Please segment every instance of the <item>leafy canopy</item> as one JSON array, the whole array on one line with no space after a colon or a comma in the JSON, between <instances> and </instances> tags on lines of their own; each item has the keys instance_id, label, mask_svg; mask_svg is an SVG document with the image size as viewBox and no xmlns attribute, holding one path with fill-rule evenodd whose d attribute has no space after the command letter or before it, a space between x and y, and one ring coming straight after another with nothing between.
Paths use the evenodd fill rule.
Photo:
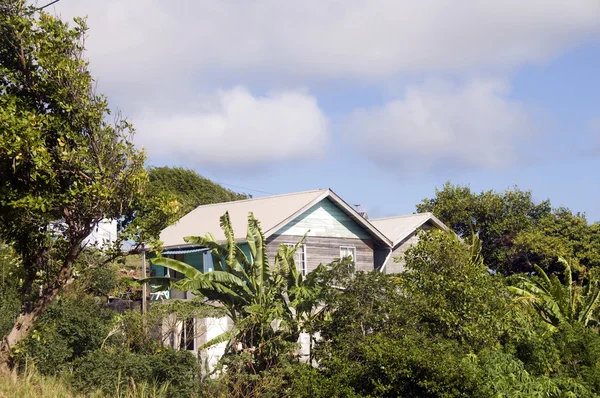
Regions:
<instances>
[{"instance_id":1,"label":"leafy canopy","mask_svg":"<svg viewBox=\"0 0 600 398\"><path fill-rule=\"evenodd\" d=\"M84 41L87 27L83 19L75 18L72 26L20 0L8 0L0 3L0 239L13 247L21 260L21 313L3 345L3 352L26 336L35 321L63 287L72 281L74 264L84 248L83 241L102 219L120 220L123 230L112 254L119 255L121 241L132 238L137 242L152 242L174 213L174 203L149 200L144 194L149 179L144 168L145 154L134 147L130 140L134 130L129 122L118 115L111 115L106 98L94 92L94 82L84 55Z\"/></svg>"},{"instance_id":2,"label":"leafy canopy","mask_svg":"<svg viewBox=\"0 0 600 398\"><path fill-rule=\"evenodd\" d=\"M580 283L574 283L572 276L572 268L564 258L559 258L559 262L564 266L564 285L555 273L549 276L539 267L534 266L538 275L534 277L521 276L517 278L515 286L508 287L509 291L520 297L521 301L533 307L543 320L555 329L564 323L573 324L578 323L583 326L598 327L597 310L600 305L600 281L597 269L593 269Z\"/></svg>"},{"instance_id":3,"label":"leafy canopy","mask_svg":"<svg viewBox=\"0 0 600 398\"><path fill-rule=\"evenodd\" d=\"M523 191L517 188L509 189L504 192L486 191L479 193L472 192L468 186L462 186L446 183L442 189L437 190L434 198L423 200L417 207L418 212L431 212L449 226L461 237L467 238L473 234L477 235L482 244L482 253L488 267L506 274L533 271L533 265L538 263L544 270L559 271L563 268L556 260L560 256L571 259L573 268L579 270L600 265L600 223L589 225L583 214L574 214L566 208L552 209L550 201L534 202L530 191Z\"/></svg>"},{"instance_id":4,"label":"leafy canopy","mask_svg":"<svg viewBox=\"0 0 600 398\"><path fill-rule=\"evenodd\" d=\"M149 195L154 196L165 194L169 194L177 200L180 206L180 210L177 216L182 217L199 206L207 204L227 202L237 200L248 199L248 195L236 193L219 185L200 175L192 170L179 167L171 167L164 166L160 167L149 167L148 172L150 182L149 189Z\"/></svg>"}]
</instances>

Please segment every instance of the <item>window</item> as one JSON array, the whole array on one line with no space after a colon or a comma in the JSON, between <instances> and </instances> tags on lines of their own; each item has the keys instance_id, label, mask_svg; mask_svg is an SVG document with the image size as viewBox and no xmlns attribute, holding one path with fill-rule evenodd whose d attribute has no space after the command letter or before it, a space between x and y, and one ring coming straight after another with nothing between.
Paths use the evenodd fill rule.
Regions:
<instances>
[{"instance_id":1,"label":"window","mask_svg":"<svg viewBox=\"0 0 600 398\"><path fill-rule=\"evenodd\" d=\"M207 272L214 271L214 268L213 257L210 251L204 251L203 256L204 272Z\"/></svg>"},{"instance_id":2,"label":"window","mask_svg":"<svg viewBox=\"0 0 600 398\"><path fill-rule=\"evenodd\" d=\"M192 351L195 349L194 345L195 329L195 325L194 318L189 318L183 321L180 341L180 350L188 350Z\"/></svg>"},{"instance_id":3,"label":"window","mask_svg":"<svg viewBox=\"0 0 600 398\"><path fill-rule=\"evenodd\" d=\"M340 259L343 259L342 260L347 257L350 256L352 261L351 264L353 268L355 265L356 253L356 249L355 247L345 246L340 246Z\"/></svg>"},{"instance_id":4,"label":"window","mask_svg":"<svg viewBox=\"0 0 600 398\"><path fill-rule=\"evenodd\" d=\"M295 265L297 270L302 273L304 277L307 273L306 245L304 244L299 246L295 253L294 258ZM286 243L285 245L289 247L293 247L296 245L292 243Z\"/></svg>"},{"instance_id":5,"label":"window","mask_svg":"<svg viewBox=\"0 0 600 398\"><path fill-rule=\"evenodd\" d=\"M166 277L170 277L174 279L181 279L185 276L181 273L170 269L165 267L164 269L165 271L165 275ZM168 258L174 258L174 259L179 261L184 262L184 255L182 254L178 254L174 255L166 256Z\"/></svg>"}]
</instances>

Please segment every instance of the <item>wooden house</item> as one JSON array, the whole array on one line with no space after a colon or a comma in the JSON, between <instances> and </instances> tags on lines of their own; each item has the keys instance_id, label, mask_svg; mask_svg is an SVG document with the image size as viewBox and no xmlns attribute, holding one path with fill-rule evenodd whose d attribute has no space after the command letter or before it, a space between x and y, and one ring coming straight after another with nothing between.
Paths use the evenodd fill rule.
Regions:
<instances>
[{"instance_id":1,"label":"wooden house","mask_svg":"<svg viewBox=\"0 0 600 398\"><path fill-rule=\"evenodd\" d=\"M225 242L225 237L220 225L220 218L225 212L229 213L236 240L246 255L251 257L246 242L248 212L252 212L261 225L267 244L268 257L272 260L281 244L295 245L308 231L306 240L296 255L296 264L299 270L305 274L313 270L321 263L326 264L336 259L352 256L356 270L363 271L377 270L388 273L400 272L403 268L403 264L394 262L394 258L416 242L418 229L448 228L430 213L369 220L331 190L325 189L200 206L161 232L160 238L164 246L163 255L183 261L203 272L213 270L212 257L205 248L184 242L186 236L204 236L210 232L219 241ZM194 350L212 338L216 327L220 331L231 326L223 319L204 319L181 325L172 333L176 336L172 339L172 346ZM200 353L211 367L222 353L223 344ZM190 292L171 291L167 294L153 292L150 297L159 298L188 299L192 297ZM178 277L176 273L165 268L151 265L151 275Z\"/></svg>"}]
</instances>

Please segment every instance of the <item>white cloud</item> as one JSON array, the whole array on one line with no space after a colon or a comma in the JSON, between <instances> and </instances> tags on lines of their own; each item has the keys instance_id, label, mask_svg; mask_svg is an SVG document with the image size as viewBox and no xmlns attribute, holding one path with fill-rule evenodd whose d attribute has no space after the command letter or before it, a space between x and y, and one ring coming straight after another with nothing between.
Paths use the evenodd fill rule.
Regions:
<instances>
[{"instance_id":1,"label":"white cloud","mask_svg":"<svg viewBox=\"0 0 600 398\"><path fill-rule=\"evenodd\" d=\"M462 85L441 81L431 81L419 86L411 86L406 89L404 98L393 100L377 108L355 110L345 123L344 130L350 141L375 162L385 167L394 168L396 172L435 169L448 167L465 168L502 168L511 166L520 161L519 146L533 136L533 127L523 104L507 98L510 88L504 81L495 79L474 79Z\"/></svg>"},{"instance_id":2,"label":"white cloud","mask_svg":"<svg viewBox=\"0 0 600 398\"><path fill-rule=\"evenodd\" d=\"M497 1L463 0L416 1L382 0L313 0L299 1L263 0L248 1L226 0L63 0L49 8L67 17L87 14L90 31L86 44L93 74L99 79L99 91L108 94L112 105L131 117L139 132L138 141L144 143L152 155L168 152L195 165L224 166L267 163L271 161L318 156L328 138L326 119L313 97L298 91L283 91L256 98L243 89L224 92L198 104L198 93L213 93L218 88L242 84L251 88L312 87L332 79L342 79L350 85L367 83L387 86L405 76L445 76L502 75L522 65L546 61L576 44L600 37L600 2L596 0L511 0ZM521 105L509 100L505 83L478 80L461 87L412 87L406 91L406 99L390 103L382 109L356 113L354 120L369 120L369 115L380 114L382 120L373 120L380 142L397 142L397 135L403 136L430 168L449 160L459 165L479 165L497 167L517 160L518 132L527 132L529 121ZM404 128L397 131L384 124L384 118L398 125L399 120L422 135L412 138ZM370 154L380 153L375 142ZM405 151L406 160L415 158L411 153ZM374 129L367 124L363 131Z\"/></svg>"},{"instance_id":3,"label":"white cloud","mask_svg":"<svg viewBox=\"0 0 600 398\"><path fill-rule=\"evenodd\" d=\"M236 168L251 166L257 167L270 165L275 161L289 161L310 159L321 156L325 150L329 139L329 128L327 118L319 108L315 98L302 91L289 91L273 92L261 97L253 96L245 87L237 87L227 91L221 91L211 99L206 99L197 104L194 111L190 105L186 112L167 115L146 115L138 118L136 140L146 148L152 157L167 156L191 166L202 166Z\"/></svg>"},{"instance_id":4,"label":"white cloud","mask_svg":"<svg viewBox=\"0 0 600 398\"><path fill-rule=\"evenodd\" d=\"M65 16L89 14L90 35L88 45L92 64L100 76L122 84L145 84L160 85L167 76L170 83L180 77L207 73L224 78L274 75L316 78L331 77L375 79L422 71L463 72L483 67L502 68L542 61L557 54L566 47L600 32L600 2L596 0L515 0L493 1L470 0L410 1L386 0L353 0L337 1L317 0L295 1L267 0L247 1L225 0L182 1L146 0L63 0L54 7Z\"/></svg>"}]
</instances>

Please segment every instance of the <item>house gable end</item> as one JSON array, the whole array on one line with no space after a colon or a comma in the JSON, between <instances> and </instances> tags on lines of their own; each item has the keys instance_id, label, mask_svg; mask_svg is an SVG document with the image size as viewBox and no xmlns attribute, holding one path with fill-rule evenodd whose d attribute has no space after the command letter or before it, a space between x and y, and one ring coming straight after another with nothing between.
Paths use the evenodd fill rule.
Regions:
<instances>
[{"instance_id":1,"label":"house gable end","mask_svg":"<svg viewBox=\"0 0 600 398\"><path fill-rule=\"evenodd\" d=\"M328 198L324 198L300 214L272 234L275 235L283 235L302 236L309 230L308 236L323 237L348 238L369 239L370 235L365 229L337 206Z\"/></svg>"}]
</instances>

